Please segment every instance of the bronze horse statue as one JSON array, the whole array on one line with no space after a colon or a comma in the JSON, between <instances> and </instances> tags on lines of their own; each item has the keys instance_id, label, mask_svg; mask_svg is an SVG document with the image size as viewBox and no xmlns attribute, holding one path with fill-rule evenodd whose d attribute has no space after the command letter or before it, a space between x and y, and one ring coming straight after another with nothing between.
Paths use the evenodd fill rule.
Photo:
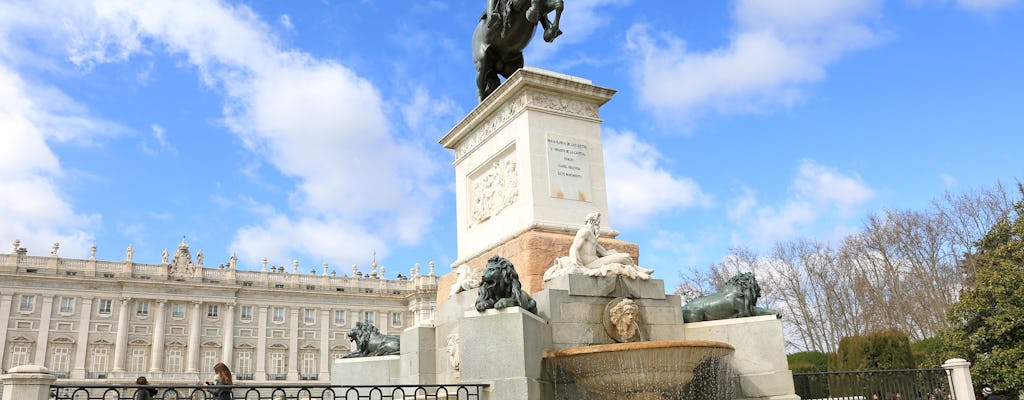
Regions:
<instances>
[{"instance_id":1,"label":"bronze horse statue","mask_svg":"<svg viewBox=\"0 0 1024 400\"><path fill-rule=\"evenodd\" d=\"M489 5L478 22L473 35L473 58L477 73L476 80L478 91L478 97L481 102L500 85L499 75L507 78L524 65L523 51L531 40L538 22L544 29L543 39L547 42L551 42L561 34L559 23L563 8L563 0L488 0ZM548 14L555 11L555 17L553 22L548 19Z\"/></svg>"}]
</instances>

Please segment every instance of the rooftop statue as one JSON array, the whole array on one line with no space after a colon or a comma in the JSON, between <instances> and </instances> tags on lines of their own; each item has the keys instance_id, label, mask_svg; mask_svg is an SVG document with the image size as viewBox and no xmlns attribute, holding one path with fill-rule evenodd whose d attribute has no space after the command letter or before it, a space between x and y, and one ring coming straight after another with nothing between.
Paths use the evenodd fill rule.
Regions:
<instances>
[{"instance_id":1,"label":"rooftop statue","mask_svg":"<svg viewBox=\"0 0 1024 400\"><path fill-rule=\"evenodd\" d=\"M563 0L488 0L487 7L479 21L473 35L473 58L477 73L476 79L478 90L478 97L481 102L493 92L500 84L499 74L507 78L524 65L523 51L531 40L538 22L544 29L543 39L550 43L562 33L558 26L563 8ZM555 17L553 22L548 19L548 14L555 11Z\"/></svg>"},{"instance_id":2,"label":"rooftop statue","mask_svg":"<svg viewBox=\"0 0 1024 400\"><path fill-rule=\"evenodd\" d=\"M646 280L651 278L653 270L640 267L636 265L632 257L626 253L619 253L611 249L606 249L598 242L601 212L595 212L587 215L584 226L579 229L570 247L568 256L556 258L554 265L544 273L544 281L548 281L558 276L570 274L582 274L592 276L623 276L629 278Z\"/></svg>"},{"instance_id":3,"label":"rooftop statue","mask_svg":"<svg viewBox=\"0 0 1024 400\"><path fill-rule=\"evenodd\" d=\"M762 293L754 275L748 272L737 275L729 279L720 292L694 299L683 306L683 314L684 322L696 322L765 315L774 315L781 319L781 312L756 306L756 302Z\"/></svg>"}]
</instances>

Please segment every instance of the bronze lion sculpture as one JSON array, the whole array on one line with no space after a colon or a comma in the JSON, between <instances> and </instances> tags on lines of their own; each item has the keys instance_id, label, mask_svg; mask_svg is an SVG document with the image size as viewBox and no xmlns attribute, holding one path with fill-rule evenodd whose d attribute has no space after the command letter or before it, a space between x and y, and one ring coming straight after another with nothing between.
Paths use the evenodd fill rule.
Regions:
<instances>
[{"instance_id":1,"label":"bronze lion sculpture","mask_svg":"<svg viewBox=\"0 0 1024 400\"><path fill-rule=\"evenodd\" d=\"M481 312L487 309L499 309L516 306L520 307L532 313L537 314L536 301L521 289L521 283L512 263L508 260L496 255L489 259L483 271L477 299L475 303L476 309Z\"/></svg>"},{"instance_id":2,"label":"bronze lion sculpture","mask_svg":"<svg viewBox=\"0 0 1024 400\"><path fill-rule=\"evenodd\" d=\"M757 307L756 303L761 294L761 289L752 273L747 272L734 276L726 283L720 292L695 298L683 306L683 314L684 322L696 322L764 315L775 315L781 319L781 312L765 308Z\"/></svg>"},{"instance_id":3,"label":"bronze lion sculpture","mask_svg":"<svg viewBox=\"0 0 1024 400\"><path fill-rule=\"evenodd\" d=\"M400 353L400 341L399 336L381 334L378 329L371 323L356 322L356 326L346 335L350 340L354 341L356 345L355 350L343 356L343 358L369 357L374 356L394 355Z\"/></svg>"}]
</instances>

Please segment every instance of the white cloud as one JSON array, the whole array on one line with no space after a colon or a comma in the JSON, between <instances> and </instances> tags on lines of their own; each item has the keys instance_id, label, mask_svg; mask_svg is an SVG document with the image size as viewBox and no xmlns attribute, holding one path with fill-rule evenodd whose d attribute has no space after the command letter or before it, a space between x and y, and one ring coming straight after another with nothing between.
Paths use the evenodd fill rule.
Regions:
<instances>
[{"instance_id":1,"label":"white cloud","mask_svg":"<svg viewBox=\"0 0 1024 400\"><path fill-rule=\"evenodd\" d=\"M285 14L281 14L278 19L278 23L286 29L289 30L293 30L294 26L291 20L289 15Z\"/></svg>"},{"instance_id":2,"label":"white cloud","mask_svg":"<svg viewBox=\"0 0 1024 400\"><path fill-rule=\"evenodd\" d=\"M88 122L88 117L69 111L76 108L65 99L55 95L50 89L30 86L5 65L0 64L0 130L3 140L0 150L0 180L3 184L3 194L0 201L0 238L21 239L21 247L29 248L30 254L46 255L54 242L61 242L63 256L86 255L93 238L90 232L100 217L76 212L59 188L60 180L64 173L59 161L49 146L47 140L88 140L89 130L96 125ZM39 98L51 100L51 102L39 102Z\"/></svg>"},{"instance_id":3,"label":"white cloud","mask_svg":"<svg viewBox=\"0 0 1024 400\"><path fill-rule=\"evenodd\" d=\"M435 202L441 191L430 181L440 169L415 146L393 137L378 91L371 83L343 65L280 47L269 26L246 6L230 6L212 1L133 1L80 2L42 1L12 8L16 15L48 15L34 20L32 25L20 20L9 26L40 34L63 46L62 54L71 62L86 69L98 64L124 61L136 53L165 52L186 57L187 63L198 71L203 83L224 94L224 122L252 153L297 183L290 190L290 208L257 215L264 219L240 230L234 242L242 259L251 262L262 258L268 236L277 242L266 250L293 249L328 261L364 255L365 247L352 254L347 243L416 242L431 221L430 208L421 205ZM162 129L154 129L154 140L161 140ZM26 49L5 50L5 55ZM313 233L322 238L311 243ZM366 231L352 227L371 226Z\"/></svg>"},{"instance_id":4,"label":"white cloud","mask_svg":"<svg viewBox=\"0 0 1024 400\"><path fill-rule=\"evenodd\" d=\"M606 128L603 142L605 169L608 191L610 220L617 226L626 228L641 226L650 218L660 213L672 210L700 206L709 206L711 202L710 196L704 193L698 184L690 178L674 176L658 163L663 157L653 146L640 140L631 132L618 133Z\"/></svg>"},{"instance_id":5,"label":"white cloud","mask_svg":"<svg viewBox=\"0 0 1024 400\"><path fill-rule=\"evenodd\" d=\"M833 168L808 160L803 160L787 192L789 196L778 206L760 204L753 190L744 187L728 208L727 218L740 228L733 235L733 241L762 248L778 241L790 239L796 236L822 232L807 232L823 220L828 220L831 226L826 228L828 232L839 235L850 230L843 222L856 216L855 212L874 196L874 192L857 173L844 173Z\"/></svg>"},{"instance_id":6,"label":"white cloud","mask_svg":"<svg viewBox=\"0 0 1024 400\"><path fill-rule=\"evenodd\" d=\"M844 0L836 1L798 0L785 2L765 0L742 0L735 3L733 14L736 23L727 46L709 51L696 51L687 48L685 41L668 33L652 33L652 28L636 24L627 31L627 49L636 60L632 67L634 79L641 94L641 103L663 117L689 121L706 113L760 112L774 107L791 105L805 97L808 84L824 79L826 67L848 52L871 45L880 39L881 33L870 24L880 11L881 0Z\"/></svg>"},{"instance_id":7,"label":"white cloud","mask_svg":"<svg viewBox=\"0 0 1024 400\"><path fill-rule=\"evenodd\" d=\"M151 156L156 156L160 154L165 153L175 156L178 156L178 150L170 144L166 137L164 128L157 124L151 124L151 137L156 143L156 147L151 147L148 142L144 141L142 144L142 151Z\"/></svg>"}]
</instances>

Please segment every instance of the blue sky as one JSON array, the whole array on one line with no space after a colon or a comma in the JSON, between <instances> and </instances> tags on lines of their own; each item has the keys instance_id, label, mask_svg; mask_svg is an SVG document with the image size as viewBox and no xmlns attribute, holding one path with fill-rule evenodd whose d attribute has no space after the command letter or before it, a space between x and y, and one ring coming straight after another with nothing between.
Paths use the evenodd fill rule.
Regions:
<instances>
[{"instance_id":1,"label":"blue sky","mask_svg":"<svg viewBox=\"0 0 1024 400\"><path fill-rule=\"evenodd\" d=\"M93 243L99 259L120 260L131 243L137 262L156 262L186 236L194 252L201 249L209 266L224 262L236 251L243 269L257 269L264 256L275 266L299 260L303 272L327 262L342 274L358 263L365 273L374 251L390 277L434 260L443 274L456 259L453 156L436 141L477 104L469 38L486 1L81 1L0 1L0 241L19 239L32 255L47 255L53 242L61 242L61 256L86 258ZM551 45L536 39L526 53L526 64L582 77L619 92L602 110L611 226L641 247L640 263L674 286L680 271L718 261L736 244L764 250L776 241L805 237L833 240L858 229L865 215L889 208L923 209L946 190L959 191L1020 180L1024 165L1024 4L1019 0L760 0L714 1L566 0L561 36Z\"/></svg>"}]
</instances>

